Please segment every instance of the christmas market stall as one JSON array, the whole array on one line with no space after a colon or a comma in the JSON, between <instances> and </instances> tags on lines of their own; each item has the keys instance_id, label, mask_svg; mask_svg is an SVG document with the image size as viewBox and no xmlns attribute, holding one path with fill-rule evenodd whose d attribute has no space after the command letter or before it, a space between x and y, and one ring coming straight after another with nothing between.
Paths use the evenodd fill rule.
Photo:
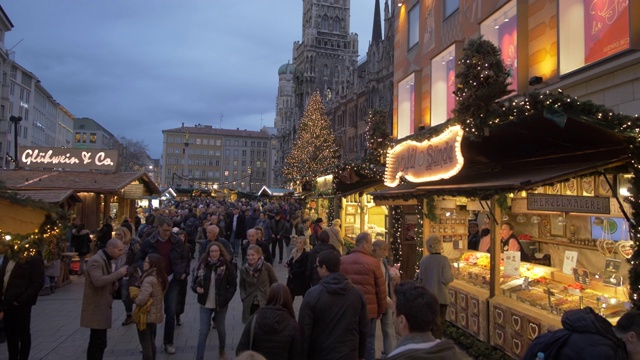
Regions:
<instances>
[{"instance_id":1,"label":"christmas market stall","mask_svg":"<svg viewBox=\"0 0 640 360\"><path fill-rule=\"evenodd\" d=\"M456 279L450 286L450 302L447 319L467 332L517 358L522 357L532 340L539 334L561 327L560 318L565 311L590 306L614 323L636 297L637 287L628 275L631 266L628 261L635 248L633 203L637 200L633 162L638 155L635 150L637 119L615 114L602 107L558 93L530 94L527 98L509 103L494 123L478 128L451 121L418 133L404 140L388 151L385 184L392 188L371 193L375 202L391 206L392 251L407 279L413 276L424 252L424 241L429 234L436 234L444 240L444 253L450 258ZM482 251L468 249L468 222L479 222L479 227L489 229L490 248ZM502 253L501 226L508 221L513 227L521 250Z\"/></svg>"}]
</instances>

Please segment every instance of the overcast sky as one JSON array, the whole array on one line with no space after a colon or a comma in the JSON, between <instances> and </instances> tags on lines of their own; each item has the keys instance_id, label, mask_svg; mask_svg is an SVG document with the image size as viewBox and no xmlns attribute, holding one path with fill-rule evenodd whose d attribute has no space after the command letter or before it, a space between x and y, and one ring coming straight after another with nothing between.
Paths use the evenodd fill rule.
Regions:
<instances>
[{"instance_id":1,"label":"overcast sky","mask_svg":"<svg viewBox=\"0 0 640 360\"><path fill-rule=\"evenodd\" d=\"M5 37L5 46L14 50L19 64L36 75L55 99L77 117L94 118L115 135L144 140L152 157L159 158L163 147L161 130L200 123L220 127L220 114L223 114L222 127L258 130L262 125L273 126L279 66L291 60L293 42L302 39L302 0L0 0L1 4L15 27ZM359 34L359 55L364 56L371 37L374 0L351 0L351 31Z\"/></svg>"}]
</instances>

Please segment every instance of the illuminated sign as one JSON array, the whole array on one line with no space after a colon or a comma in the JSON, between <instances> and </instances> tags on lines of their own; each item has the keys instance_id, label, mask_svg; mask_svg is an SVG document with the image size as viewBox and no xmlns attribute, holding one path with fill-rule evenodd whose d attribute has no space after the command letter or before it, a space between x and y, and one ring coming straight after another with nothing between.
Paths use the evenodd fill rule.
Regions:
<instances>
[{"instance_id":1,"label":"illuminated sign","mask_svg":"<svg viewBox=\"0 0 640 360\"><path fill-rule=\"evenodd\" d=\"M615 1L609 0L584 0L584 22L585 44L585 63L588 64L608 56L629 48L630 44L629 13L629 0L623 0Z\"/></svg>"},{"instance_id":2,"label":"illuminated sign","mask_svg":"<svg viewBox=\"0 0 640 360\"><path fill-rule=\"evenodd\" d=\"M86 170L103 170L112 171L116 169L118 154L118 150L101 150L65 148L24 147L20 147L20 165L24 167L53 169L51 168Z\"/></svg>"},{"instance_id":3,"label":"illuminated sign","mask_svg":"<svg viewBox=\"0 0 640 360\"><path fill-rule=\"evenodd\" d=\"M527 209L530 210L579 213L610 214L610 199L606 197L569 196L544 194L529 193L527 200Z\"/></svg>"},{"instance_id":4,"label":"illuminated sign","mask_svg":"<svg viewBox=\"0 0 640 360\"><path fill-rule=\"evenodd\" d=\"M449 178L460 171L464 163L461 151L461 143L464 132L459 125L448 128L439 136L421 143L410 141L403 142L387 152L387 166L385 176L385 186L396 187L403 175L407 180L415 183L432 181Z\"/></svg>"}]
</instances>

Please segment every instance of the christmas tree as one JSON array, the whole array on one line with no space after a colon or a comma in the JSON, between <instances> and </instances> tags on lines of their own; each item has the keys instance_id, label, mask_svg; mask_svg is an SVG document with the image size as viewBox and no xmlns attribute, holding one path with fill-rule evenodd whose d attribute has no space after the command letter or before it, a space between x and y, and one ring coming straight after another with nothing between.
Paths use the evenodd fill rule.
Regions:
<instances>
[{"instance_id":1,"label":"christmas tree","mask_svg":"<svg viewBox=\"0 0 640 360\"><path fill-rule=\"evenodd\" d=\"M290 182L294 182L309 186L316 178L332 173L338 161L339 155L335 137L330 127L330 123L328 118L325 114L325 110L319 93L315 92L310 99L300 123L298 131L291 152L287 157L282 172L284 177Z\"/></svg>"},{"instance_id":2,"label":"christmas tree","mask_svg":"<svg viewBox=\"0 0 640 360\"><path fill-rule=\"evenodd\" d=\"M502 61L500 49L491 42L479 37L468 41L464 48L463 56L458 63L459 68L456 74L457 88L454 92L456 99L455 117L467 133L478 136L486 134L491 124L501 113L501 106L496 102L510 93L508 79L510 75Z\"/></svg>"},{"instance_id":3,"label":"christmas tree","mask_svg":"<svg viewBox=\"0 0 640 360\"><path fill-rule=\"evenodd\" d=\"M369 164L380 165L384 162L384 158L390 143L389 139L391 135L388 128L387 119L387 111L384 109L374 109L370 111L367 121L367 129L366 134L368 147L365 162Z\"/></svg>"}]
</instances>

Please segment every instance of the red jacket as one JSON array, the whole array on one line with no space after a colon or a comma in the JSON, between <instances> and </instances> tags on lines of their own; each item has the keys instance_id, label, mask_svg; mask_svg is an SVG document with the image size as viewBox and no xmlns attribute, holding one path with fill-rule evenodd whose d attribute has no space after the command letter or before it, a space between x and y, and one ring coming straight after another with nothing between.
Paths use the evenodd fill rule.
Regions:
<instances>
[{"instance_id":1,"label":"red jacket","mask_svg":"<svg viewBox=\"0 0 640 360\"><path fill-rule=\"evenodd\" d=\"M363 293L367 307L369 318L373 319L385 313L387 305L387 292L384 275L381 266L380 261L371 255L367 254L364 249L358 248L354 248L350 254L346 255L341 258L341 272L347 276L355 286Z\"/></svg>"}]
</instances>

